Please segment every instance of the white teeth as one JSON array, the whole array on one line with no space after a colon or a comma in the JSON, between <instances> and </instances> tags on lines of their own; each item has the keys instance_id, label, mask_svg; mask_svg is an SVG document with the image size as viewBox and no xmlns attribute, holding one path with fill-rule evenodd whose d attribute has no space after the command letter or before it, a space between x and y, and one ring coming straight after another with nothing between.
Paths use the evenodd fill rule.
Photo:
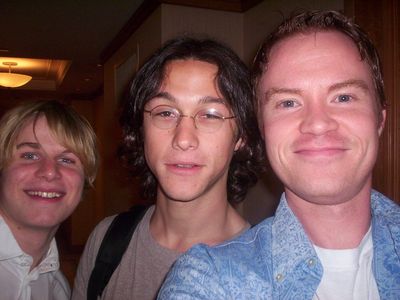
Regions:
<instances>
[{"instance_id":1,"label":"white teeth","mask_svg":"<svg viewBox=\"0 0 400 300\"><path fill-rule=\"evenodd\" d=\"M38 196L44 198L57 198L61 197L61 194L56 192L50 192L32 191L28 191L28 194L32 196Z\"/></svg>"},{"instance_id":2,"label":"white teeth","mask_svg":"<svg viewBox=\"0 0 400 300\"><path fill-rule=\"evenodd\" d=\"M182 168L191 168L195 165L189 165L177 164L177 167Z\"/></svg>"}]
</instances>

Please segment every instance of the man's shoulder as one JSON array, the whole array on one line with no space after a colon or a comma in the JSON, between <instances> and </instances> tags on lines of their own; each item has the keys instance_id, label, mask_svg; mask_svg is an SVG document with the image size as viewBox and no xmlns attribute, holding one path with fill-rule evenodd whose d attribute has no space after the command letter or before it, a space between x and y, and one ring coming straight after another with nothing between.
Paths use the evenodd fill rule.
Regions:
<instances>
[{"instance_id":1,"label":"man's shoulder","mask_svg":"<svg viewBox=\"0 0 400 300\"><path fill-rule=\"evenodd\" d=\"M251 228L235 238L214 246L208 246L204 244L200 244L193 247L187 252L186 259L189 260L193 258L196 262L199 258L213 261L216 264L222 264L229 263L233 261L248 262L254 261L255 257L262 255L267 255L272 251L270 251L272 243L272 229L273 217L266 219L259 224Z\"/></svg>"},{"instance_id":2,"label":"man's shoulder","mask_svg":"<svg viewBox=\"0 0 400 300\"><path fill-rule=\"evenodd\" d=\"M2 241L2 243L0 247L0 260L3 260L15 257L23 254L23 251L20 249L19 245L15 239L15 238L7 224L4 220L0 214L0 241Z\"/></svg>"},{"instance_id":3,"label":"man's shoulder","mask_svg":"<svg viewBox=\"0 0 400 300\"><path fill-rule=\"evenodd\" d=\"M108 216L101 220L95 227L91 233L91 239L98 240L98 239L102 240L103 239L105 234L114 220L119 214L113 214L115 215ZM154 206L150 206L146 211L145 216L141 219L139 223L141 223L144 219L147 220L149 215L151 216L152 213L154 209Z\"/></svg>"},{"instance_id":4,"label":"man's shoulder","mask_svg":"<svg viewBox=\"0 0 400 300\"><path fill-rule=\"evenodd\" d=\"M250 228L246 231L234 239L228 240L222 243L210 248L216 249L217 252L220 249L230 249L241 248L256 247L262 245L269 244L271 237L272 229L272 225L275 217L269 217L264 220L258 224Z\"/></svg>"},{"instance_id":5,"label":"man's shoulder","mask_svg":"<svg viewBox=\"0 0 400 300\"><path fill-rule=\"evenodd\" d=\"M400 225L400 205L390 199L377 191L373 190L371 194L371 202L372 212L375 218L384 219L386 222Z\"/></svg>"},{"instance_id":6,"label":"man's shoulder","mask_svg":"<svg viewBox=\"0 0 400 300\"><path fill-rule=\"evenodd\" d=\"M191 298L208 299L241 299L262 297L270 298L272 294L271 237L272 219L266 219L238 237L215 246L200 244L193 247L179 258L173 267L160 293L160 299L187 299Z\"/></svg>"},{"instance_id":7,"label":"man's shoulder","mask_svg":"<svg viewBox=\"0 0 400 300\"><path fill-rule=\"evenodd\" d=\"M101 239L104 237L105 233L109 227L110 225L117 215L114 215L106 217L99 222L95 227L91 233L91 237L95 239L96 240L100 238Z\"/></svg>"}]
</instances>

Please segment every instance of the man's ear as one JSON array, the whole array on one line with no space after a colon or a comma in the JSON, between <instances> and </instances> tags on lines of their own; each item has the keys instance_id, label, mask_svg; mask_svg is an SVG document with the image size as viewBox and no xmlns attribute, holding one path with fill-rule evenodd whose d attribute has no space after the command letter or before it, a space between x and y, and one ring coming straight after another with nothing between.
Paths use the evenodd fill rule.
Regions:
<instances>
[{"instance_id":1,"label":"man's ear","mask_svg":"<svg viewBox=\"0 0 400 300\"><path fill-rule=\"evenodd\" d=\"M385 125L386 119L386 109L382 109L380 119L379 117L378 132L378 133L380 137L382 133Z\"/></svg>"},{"instance_id":2,"label":"man's ear","mask_svg":"<svg viewBox=\"0 0 400 300\"><path fill-rule=\"evenodd\" d=\"M243 142L242 138L239 138L235 145L234 150L235 152L244 146L244 142Z\"/></svg>"}]
</instances>

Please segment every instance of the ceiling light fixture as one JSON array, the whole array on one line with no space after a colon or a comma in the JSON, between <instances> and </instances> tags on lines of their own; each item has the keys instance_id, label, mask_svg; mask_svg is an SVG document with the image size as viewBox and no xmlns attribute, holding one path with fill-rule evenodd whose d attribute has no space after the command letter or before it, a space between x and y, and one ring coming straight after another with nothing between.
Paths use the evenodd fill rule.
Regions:
<instances>
[{"instance_id":1,"label":"ceiling light fixture","mask_svg":"<svg viewBox=\"0 0 400 300\"><path fill-rule=\"evenodd\" d=\"M11 73L11 67L13 66L17 66L17 62L3 62L3 65L5 65L9 67L9 71L7 72L0 72L0 85L4 87L8 87L13 88L22 86L28 83L32 78L31 76L20 74L15 73Z\"/></svg>"}]
</instances>

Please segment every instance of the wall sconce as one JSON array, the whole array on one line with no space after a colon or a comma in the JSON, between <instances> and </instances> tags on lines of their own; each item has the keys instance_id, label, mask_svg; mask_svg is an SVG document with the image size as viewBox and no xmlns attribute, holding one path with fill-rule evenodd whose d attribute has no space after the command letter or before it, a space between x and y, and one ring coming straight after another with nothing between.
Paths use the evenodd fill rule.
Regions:
<instances>
[{"instance_id":1,"label":"wall sconce","mask_svg":"<svg viewBox=\"0 0 400 300\"><path fill-rule=\"evenodd\" d=\"M11 73L11 67L13 66L17 66L17 62L3 62L3 65L5 65L9 67L9 71L7 72L0 72L0 85L4 87L6 87L13 88L22 86L28 83L32 78L31 76L20 74L15 73Z\"/></svg>"}]
</instances>

